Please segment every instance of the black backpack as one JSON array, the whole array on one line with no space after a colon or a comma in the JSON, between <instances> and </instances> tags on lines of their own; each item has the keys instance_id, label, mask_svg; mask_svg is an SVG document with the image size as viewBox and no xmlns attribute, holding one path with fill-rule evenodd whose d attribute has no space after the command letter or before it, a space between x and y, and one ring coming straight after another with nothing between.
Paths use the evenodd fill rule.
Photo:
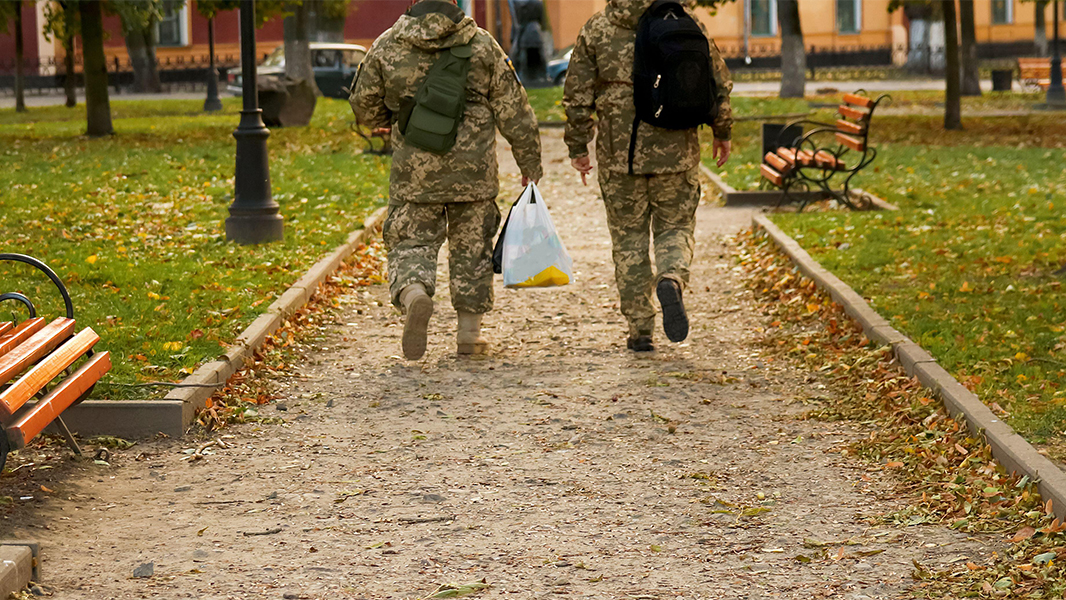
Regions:
<instances>
[{"instance_id":1,"label":"black backpack","mask_svg":"<svg viewBox=\"0 0 1066 600\"><path fill-rule=\"evenodd\" d=\"M718 111L709 42L699 25L677 0L657 0L643 14L637 27L633 81L636 112L630 147L629 164L632 173L637 129L641 121L664 129L681 130L713 123Z\"/></svg>"}]
</instances>

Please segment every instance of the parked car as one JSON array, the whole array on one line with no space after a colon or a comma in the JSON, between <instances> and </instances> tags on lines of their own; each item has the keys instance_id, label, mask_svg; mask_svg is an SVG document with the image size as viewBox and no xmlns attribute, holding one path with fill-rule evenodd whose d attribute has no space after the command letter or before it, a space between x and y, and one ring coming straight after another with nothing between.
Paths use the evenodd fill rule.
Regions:
<instances>
[{"instance_id":1,"label":"parked car","mask_svg":"<svg viewBox=\"0 0 1066 600\"><path fill-rule=\"evenodd\" d=\"M549 61L547 68L547 72L548 78L552 81L554 86L561 86L565 84L566 77L568 70L571 56L573 52L573 45L556 54L556 57Z\"/></svg>"},{"instance_id":2,"label":"parked car","mask_svg":"<svg viewBox=\"0 0 1066 600\"><path fill-rule=\"evenodd\" d=\"M359 65L367 54L367 49L361 45L332 43L310 43L312 65L317 85L324 96L347 99L348 95L346 88L350 86ZM285 66L284 45L273 51L257 68L257 76L260 82L273 78L284 76ZM242 80L240 66L226 71L228 90L235 95L242 95Z\"/></svg>"}]
</instances>

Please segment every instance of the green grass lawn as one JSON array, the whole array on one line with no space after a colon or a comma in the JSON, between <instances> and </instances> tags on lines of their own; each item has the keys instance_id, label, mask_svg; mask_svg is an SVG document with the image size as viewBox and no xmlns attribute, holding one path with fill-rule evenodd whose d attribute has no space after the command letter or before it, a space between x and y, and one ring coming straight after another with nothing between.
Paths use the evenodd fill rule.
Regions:
<instances>
[{"instance_id":1,"label":"green grass lawn","mask_svg":"<svg viewBox=\"0 0 1066 600\"><path fill-rule=\"evenodd\" d=\"M151 380L177 380L200 364L221 354L238 333L309 267L344 240L373 209L386 203L389 160L361 154L364 144L350 129L351 113L346 102L321 98L311 127L272 130L269 142L272 189L285 220L285 242L247 248L225 242L224 223L232 199L235 143L231 134L239 118L237 99L226 99L224 112L207 115L199 111L203 101L112 102L116 136L104 140L84 138L84 109L40 108L18 116L11 110L0 111L0 251L27 253L46 260L70 287L79 324L92 327L103 337L99 347L113 352L115 366L106 382L130 384ZM0 291L25 290L45 316L60 315L61 301L49 284L26 267L0 264ZM95 396L117 398L144 397L149 391L101 384ZM5 313L15 305L4 303Z\"/></svg>"},{"instance_id":2,"label":"green grass lawn","mask_svg":"<svg viewBox=\"0 0 1066 600\"><path fill-rule=\"evenodd\" d=\"M959 379L979 395L1031 441L1044 445L1058 460L1066 460L1066 315L1063 304L1063 276L1054 273L1066 263L1066 123L1060 114L1036 116L964 119L965 131L944 132L941 117L875 117L870 138L880 153L875 164L857 178L856 184L901 207L899 212L873 213L833 212L774 215L773 219L819 261L870 300L874 308L930 352ZM759 184L760 141L757 123L741 123L736 130L736 154L722 174L737 189L752 189Z\"/></svg>"},{"instance_id":3,"label":"green grass lawn","mask_svg":"<svg viewBox=\"0 0 1066 600\"><path fill-rule=\"evenodd\" d=\"M809 110L807 100L781 100L762 97L736 97L731 100L735 116L740 117L748 117L766 115L801 113ZM563 122L567 119L562 105L563 87L554 87L528 90L529 100L540 122Z\"/></svg>"}]
</instances>

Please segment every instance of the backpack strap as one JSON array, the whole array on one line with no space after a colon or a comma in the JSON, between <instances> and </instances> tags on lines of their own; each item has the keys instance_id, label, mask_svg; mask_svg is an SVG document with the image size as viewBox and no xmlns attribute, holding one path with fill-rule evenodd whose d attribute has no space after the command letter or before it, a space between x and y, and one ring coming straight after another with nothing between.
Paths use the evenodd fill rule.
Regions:
<instances>
[{"instance_id":1,"label":"backpack strap","mask_svg":"<svg viewBox=\"0 0 1066 600\"><path fill-rule=\"evenodd\" d=\"M431 14L436 13L445 15L455 23L461 22L466 15L463 10L453 3L445 0L423 0L411 6L405 13L408 16L417 18Z\"/></svg>"},{"instance_id":2,"label":"backpack strap","mask_svg":"<svg viewBox=\"0 0 1066 600\"><path fill-rule=\"evenodd\" d=\"M638 135L638 130L641 120L639 115L635 117L633 122L628 154L628 171L629 175L634 175L634 166L636 146Z\"/></svg>"}]
</instances>

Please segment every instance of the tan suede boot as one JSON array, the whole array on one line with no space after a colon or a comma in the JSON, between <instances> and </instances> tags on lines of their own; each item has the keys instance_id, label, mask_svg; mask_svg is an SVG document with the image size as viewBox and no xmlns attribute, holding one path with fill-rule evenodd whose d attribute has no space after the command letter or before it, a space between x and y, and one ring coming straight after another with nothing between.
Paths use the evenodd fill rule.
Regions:
<instances>
[{"instance_id":1,"label":"tan suede boot","mask_svg":"<svg viewBox=\"0 0 1066 600\"><path fill-rule=\"evenodd\" d=\"M458 316L457 351L459 355L479 355L487 353L489 348L489 342L481 337L480 333L483 314L470 313L459 311Z\"/></svg>"},{"instance_id":2,"label":"tan suede boot","mask_svg":"<svg viewBox=\"0 0 1066 600\"><path fill-rule=\"evenodd\" d=\"M427 331L429 322L434 310L434 305L425 288L422 284L413 284L404 288L399 295L400 303L405 307L406 317L402 339L403 355L409 360L418 360L424 355L427 345Z\"/></svg>"}]
</instances>

